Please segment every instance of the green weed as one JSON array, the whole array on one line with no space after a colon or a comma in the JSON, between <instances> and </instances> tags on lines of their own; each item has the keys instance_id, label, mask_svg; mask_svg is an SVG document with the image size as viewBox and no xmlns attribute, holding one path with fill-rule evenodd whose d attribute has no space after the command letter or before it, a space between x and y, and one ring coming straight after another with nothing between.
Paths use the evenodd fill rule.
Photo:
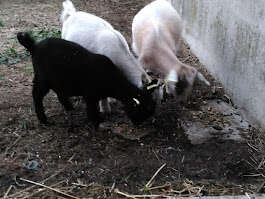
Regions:
<instances>
[{"instance_id":1,"label":"green weed","mask_svg":"<svg viewBox=\"0 0 265 199\"><path fill-rule=\"evenodd\" d=\"M145 184L142 190L142 192L146 193L148 190L147 184L146 186Z\"/></svg>"},{"instance_id":2,"label":"green weed","mask_svg":"<svg viewBox=\"0 0 265 199\"><path fill-rule=\"evenodd\" d=\"M10 48L0 55L0 64L6 64L10 65L15 64L21 61L21 60L25 60L29 55L29 53L28 52L18 53L14 48Z\"/></svg>"},{"instance_id":3,"label":"green weed","mask_svg":"<svg viewBox=\"0 0 265 199\"><path fill-rule=\"evenodd\" d=\"M17 52L15 48L13 47L12 47L9 49L4 51L4 53L1 53L0 56L0 64L3 64L12 65L24 60L27 60L30 54L29 52L25 51L21 52ZM42 29L39 31L28 31L31 35L37 42L49 37L55 37L60 38L61 36L61 31L57 29ZM15 38L14 43L15 45L12 46L14 46L18 44L17 40ZM31 72L31 70L26 70L29 72ZM1 25L1 20L0 22L0 27Z\"/></svg>"},{"instance_id":4,"label":"green weed","mask_svg":"<svg viewBox=\"0 0 265 199\"><path fill-rule=\"evenodd\" d=\"M0 74L0 80L4 78L5 75L4 74Z\"/></svg>"},{"instance_id":5,"label":"green weed","mask_svg":"<svg viewBox=\"0 0 265 199\"><path fill-rule=\"evenodd\" d=\"M38 41L45 39L45 38L54 37L60 38L61 36L61 31L56 29L50 29L52 30L46 29L41 29L41 30L36 32L30 31L29 32L34 39Z\"/></svg>"},{"instance_id":6,"label":"green weed","mask_svg":"<svg viewBox=\"0 0 265 199\"><path fill-rule=\"evenodd\" d=\"M2 20L0 20L0 27L4 27L4 24Z\"/></svg>"}]
</instances>

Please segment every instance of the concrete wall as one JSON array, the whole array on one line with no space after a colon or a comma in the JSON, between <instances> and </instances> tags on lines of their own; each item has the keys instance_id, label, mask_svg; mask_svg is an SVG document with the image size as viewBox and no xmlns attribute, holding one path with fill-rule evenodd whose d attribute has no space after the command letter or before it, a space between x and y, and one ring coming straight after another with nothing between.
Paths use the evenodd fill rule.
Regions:
<instances>
[{"instance_id":1,"label":"concrete wall","mask_svg":"<svg viewBox=\"0 0 265 199\"><path fill-rule=\"evenodd\" d=\"M207 67L211 74L221 81L227 92L233 100L243 111L247 117L255 123L260 125L265 129L265 0L171 0L172 5L177 9L186 24L185 32L185 38L193 51L200 59L203 64Z\"/></svg>"}]
</instances>

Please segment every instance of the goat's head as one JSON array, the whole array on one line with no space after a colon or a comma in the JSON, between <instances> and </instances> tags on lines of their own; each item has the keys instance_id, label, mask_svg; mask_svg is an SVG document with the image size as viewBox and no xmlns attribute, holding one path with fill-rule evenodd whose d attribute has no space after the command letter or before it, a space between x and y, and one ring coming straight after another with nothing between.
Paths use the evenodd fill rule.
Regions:
<instances>
[{"instance_id":1,"label":"goat's head","mask_svg":"<svg viewBox=\"0 0 265 199\"><path fill-rule=\"evenodd\" d=\"M192 91L193 85L196 79L203 81L205 84L209 86L210 84L201 73L194 68L183 64L179 69L180 70L174 70L170 71L170 72L164 81L164 84L160 89L164 90L159 92L164 94L161 98L161 99L166 97L167 96L173 96L179 101L185 102Z\"/></svg>"},{"instance_id":2,"label":"goat's head","mask_svg":"<svg viewBox=\"0 0 265 199\"><path fill-rule=\"evenodd\" d=\"M154 114L156 106L156 102L153 98L153 93L156 88L157 88L158 84L157 85L158 80L153 80L152 82L147 85L142 89L140 91L137 95L132 98L129 99L124 107L127 114L129 118L134 124L139 125Z\"/></svg>"}]
</instances>

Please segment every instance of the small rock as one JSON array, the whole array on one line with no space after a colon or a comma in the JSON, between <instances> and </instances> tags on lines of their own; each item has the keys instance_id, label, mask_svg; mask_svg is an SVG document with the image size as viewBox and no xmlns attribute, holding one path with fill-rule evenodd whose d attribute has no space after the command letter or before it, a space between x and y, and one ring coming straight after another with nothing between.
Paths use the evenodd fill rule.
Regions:
<instances>
[{"instance_id":1,"label":"small rock","mask_svg":"<svg viewBox=\"0 0 265 199\"><path fill-rule=\"evenodd\" d=\"M215 125L213 126L212 127L216 130L223 130L223 128L221 126Z\"/></svg>"},{"instance_id":2,"label":"small rock","mask_svg":"<svg viewBox=\"0 0 265 199\"><path fill-rule=\"evenodd\" d=\"M24 168L28 169L29 170L37 170L39 165L39 164L36 160L32 160L30 161L29 161L25 163L23 163Z\"/></svg>"}]
</instances>

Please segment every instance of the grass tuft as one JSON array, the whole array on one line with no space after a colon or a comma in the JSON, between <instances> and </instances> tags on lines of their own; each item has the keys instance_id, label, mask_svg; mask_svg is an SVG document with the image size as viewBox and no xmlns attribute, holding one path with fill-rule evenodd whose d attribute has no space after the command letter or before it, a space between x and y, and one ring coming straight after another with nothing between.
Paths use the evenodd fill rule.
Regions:
<instances>
[{"instance_id":1,"label":"grass tuft","mask_svg":"<svg viewBox=\"0 0 265 199\"><path fill-rule=\"evenodd\" d=\"M53 37L60 38L61 36L61 31L57 29L50 29L52 30L46 29L42 29L39 31L29 31L30 34L35 40L40 41L46 38Z\"/></svg>"},{"instance_id":2,"label":"grass tuft","mask_svg":"<svg viewBox=\"0 0 265 199\"><path fill-rule=\"evenodd\" d=\"M15 64L21 61L27 60L30 55L30 53L25 50L23 52L19 52L13 47L12 47L2 52L4 53L0 53L0 64L4 64L11 65ZM39 31L28 31L34 39L38 42L46 38L53 37L61 38L61 31L57 29L42 29ZM16 39L14 39L14 43L18 43ZM32 72L32 70L30 68L28 72ZM0 27L1 25L1 20L0 22Z\"/></svg>"}]
</instances>

